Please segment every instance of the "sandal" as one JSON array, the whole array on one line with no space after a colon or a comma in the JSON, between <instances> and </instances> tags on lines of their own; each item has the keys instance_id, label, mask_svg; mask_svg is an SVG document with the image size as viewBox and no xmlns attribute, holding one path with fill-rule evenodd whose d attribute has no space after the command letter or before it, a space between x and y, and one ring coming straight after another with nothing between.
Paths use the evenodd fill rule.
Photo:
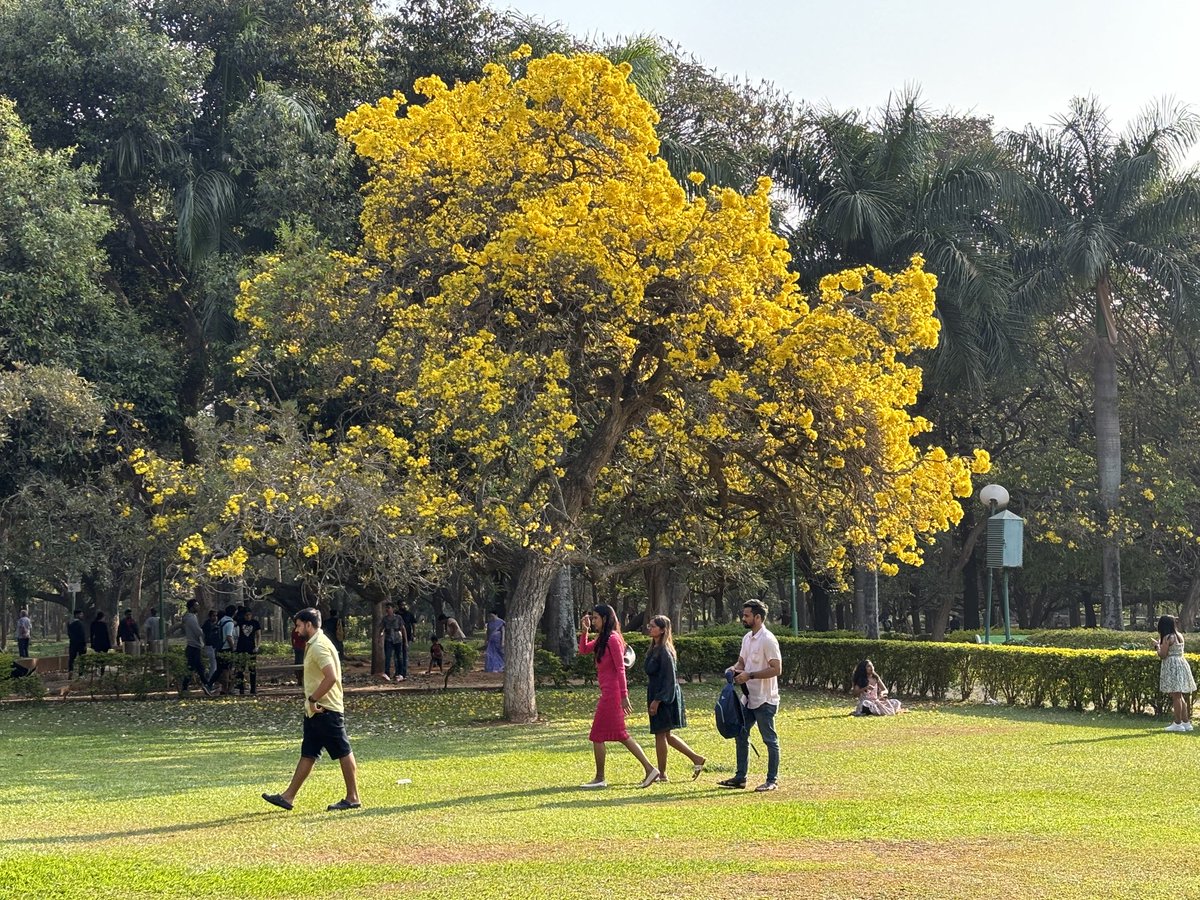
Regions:
<instances>
[{"instance_id":1,"label":"sandal","mask_svg":"<svg viewBox=\"0 0 1200 900\"><path fill-rule=\"evenodd\" d=\"M659 778L661 774L656 767L652 767L643 780L640 785L641 788L646 788L655 783Z\"/></svg>"},{"instance_id":2,"label":"sandal","mask_svg":"<svg viewBox=\"0 0 1200 900\"><path fill-rule=\"evenodd\" d=\"M293 804L284 799L282 795L278 794L272 794L262 793L262 799L271 804L285 810L290 811L293 809Z\"/></svg>"},{"instance_id":3,"label":"sandal","mask_svg":"<svg viewBox=\"0 0 1200 900\"><path fill-rule=\"evenodd\" d=\"M361 802L352 802L346 799L342 799L336 803L327 806L327 811L338 811L356 809L361 808Z\"/></svg>"},{"instance_id":4,"label":"sandal","mask_svg":"<svg viewBox=\"0 0 1200 900\"><path fill-rule=\"evenodd\" d=\"M701 762L693 765L692 773L692 780L697 780L703 770L706 760Z\"/></svg>"}]
</instances>

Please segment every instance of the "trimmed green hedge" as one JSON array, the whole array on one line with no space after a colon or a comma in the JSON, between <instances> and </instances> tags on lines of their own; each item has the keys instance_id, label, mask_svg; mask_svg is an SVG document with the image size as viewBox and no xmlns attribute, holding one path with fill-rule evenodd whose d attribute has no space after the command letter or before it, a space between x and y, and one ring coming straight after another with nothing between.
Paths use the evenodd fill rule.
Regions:
<instances>
[{"instance_id":1,"label":"trimmed green hedge","mask_svg":"<svg viewBox=\"0 0 1200 900\"><path fill-rule=\"evenodd\" d=\"M1034 646L1072 648L1145 650L1151 648L1151 641L1158 637L1157 632L1141 631L1120 631L1093 628L1089 629L1074 628L1072 629L1045 629L1028 632L1029 643Z\"/></svg>"},{"instance_id":2,"label":"trimmed green hedge","mask_svg":"<svg viewBox=\"0 0 1200 900\"><path fill-rule=\"evenodd\" d=\"M1158 689L1160 661L1151 651L1105 650L880 640L813 638L778 635L783 657L783 682L805 688L849 692L853 669L862 658L870 658L896 695L942 700L950 696L969 698L976 691L1011 705L1067 707L1139 713L1164 709L1165 699ZM680 675L690 680L705 675L719 675L739 657L741 638L680 636L676 641ZM639 673L649 640L644 635L628 635L627 642L639 652L634 674Z\"/></svg>"}]
</instances>

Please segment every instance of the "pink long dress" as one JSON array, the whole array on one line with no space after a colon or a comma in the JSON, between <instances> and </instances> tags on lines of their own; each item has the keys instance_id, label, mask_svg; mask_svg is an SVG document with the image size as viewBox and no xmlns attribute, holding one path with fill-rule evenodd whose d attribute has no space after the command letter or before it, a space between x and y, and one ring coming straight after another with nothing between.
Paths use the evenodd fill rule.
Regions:
<instances>
[{"instance_id":1,"label":"pink long dress","mask_svg":"<svg viewBox=\"0 0 1200 900\"><path fill-rule=\"evenodd\" d=\"M630 737L626 728L623 704L628 694L624 659L625 643L619 634L611 633L608 645L597 665L597 678L601 691L588 740L594 742L623 741ZM579 653L593 653L599 640L588 640L586 634L580 634Z\"/></svg>"}]
</instances>

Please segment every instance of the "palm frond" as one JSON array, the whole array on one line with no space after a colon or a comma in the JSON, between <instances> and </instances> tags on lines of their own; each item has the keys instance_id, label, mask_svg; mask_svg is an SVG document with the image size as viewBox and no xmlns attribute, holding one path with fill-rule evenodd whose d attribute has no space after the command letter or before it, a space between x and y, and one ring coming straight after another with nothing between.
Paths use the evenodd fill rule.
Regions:
<instances>
[{"instance_id":1,"label":"palm frond","mask_svg":"<svg viewBox=\"0 0 1200 900\"><path fill-rule=\"evenodd\" d=\"M707 186L727 186L737 183L737 174L729 161L695 144L680 141L670 136L660 136L660 145L659 154L667 164L673 176L690 195L697 193L697 186L687 180L687 176L694 171L703 175Z\"/></svg>"},{"instance_id":2,"label":"palm frond","mask_svg":"<svg viewBox=\"0 0 1200 900\"><path fill-rule=\"evenodd\" d=\"M637 87L639 94L653 105L658 106L665 96L669 77L674 61L674 56L658 37L643 34L629 37L605 48L602 53L616 65L627 63L631 66L630 81Z\"/></svg>"},{"instance_id":3,"label":"palm frond","mask_svg":"<svg viewBox=\"0 0 1200 900\"><path fill-rule=\"evenodd\" d=\"M149 165L163 165L178 157L181 151L177 143L160 136L131 128L123 131L114 143L108 154L112 165L118 175L122 177L127 177L137 174Z\"/></svg>"},{"instance_id":4,"label":"palm frond","mask_svg":"<svg viewBox=\"0 0 1200 900\"><path fill-rule=\"evenodd\" d=\"M1146 107L1130 125L1126 134L1126 141L1133 156L1151 154L1161 158L1166 169L1171 169L1185 158L1200 138L1200 118L1190 105L1181 103L1170 97L1164 97Z\"/></svg>"},{"instance_id":5,"label":"palm frond","mask_svg":"<svg viewBox=\"0 0 1200 900\"><path fill-rule=\"evenodd\" d=\"M1122 232L1133 242L1149 245L1160 244L1171 236L1200 229L1200 179L1195 175L1189 174L1181 178L1167 182L1151 199L1147 199L1130 212L1123 224Z\"/></svg>"},{"instance_id":6,"label":"palm frond","mask_svg":"<svg viewBox=\"0 0 1200 900\"><path fill-rule=\"evenodd\" d=\"M177 189L175 200L177 227L176 243L180 257L187 265L195 265L210 254L217 251L228 237L225 233L236 218L238 206L236 184L228 174L219 170L197 171Z\"/></svg>"}]
</instances>

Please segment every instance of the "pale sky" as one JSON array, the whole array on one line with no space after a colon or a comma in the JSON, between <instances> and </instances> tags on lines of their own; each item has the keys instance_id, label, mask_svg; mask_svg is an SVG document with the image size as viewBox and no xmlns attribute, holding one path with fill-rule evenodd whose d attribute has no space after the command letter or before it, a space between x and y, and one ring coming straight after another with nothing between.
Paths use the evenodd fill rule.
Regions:
<instances>
[{"instance_id":1,"label":"pale sky","mask_svg":"<svg viewBox=\"0 0 1200 900\"><path fill-rule=\"evenodd\" d=\"M992 116L999 127L1020 128L1029 123L1045 125L1077 95L1096 94L1120 128L1148 102L1168 95L1200 109L1200 70L1197 47L1200 36L1200 2L1180 0L1005 0L988 4L977 0L805 0L747 3L685 0L509 0L508 7L564 25L575 34L594 37L654 33L668 38L723 74L770 81L793 97L817 105L826 102L838 109L880 107L891 92L916 82L930 107Z\"/></svg>"}]
</instances>

